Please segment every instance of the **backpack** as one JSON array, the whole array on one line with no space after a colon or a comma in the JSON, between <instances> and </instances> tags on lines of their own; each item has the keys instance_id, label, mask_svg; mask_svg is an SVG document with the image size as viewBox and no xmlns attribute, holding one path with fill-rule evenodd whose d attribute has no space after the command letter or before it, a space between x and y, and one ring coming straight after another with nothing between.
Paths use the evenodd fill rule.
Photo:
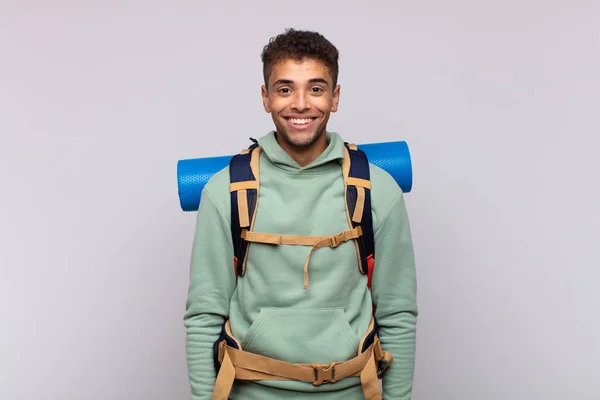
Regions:
<instances>
[{"instance_id":1,"label":"backpack","mask_svg":"<svg viewBox=\"0 0 600 400\"><path fill-rule=\"evenodd\" d=\"M366 154L355 145L344 142L344 159L342 163L343 177L345 184L345 204L350 229L335 235L324 237L294 236L286 236L254 232L254 220L258 204L259 182L259 161L261 149L256 140L251 139L254 143L240 153L233 156L229 163L231 203L231 233L234 250L234 269L236 277L245 275L249 242L256 242L274 244L291 244L312 245L314 250L327 246L334 247L348 240L355 239L360 273L368 275L367 285L370 290L375 260L375 251L371 204L371 189L369 163ZM305 288L308 288L307 275L308 262L310 258L310 253L305 264Z\"/></svg>"},{"instance_id":2,"label":"backpack","mask_svg":"<svg viewBox=\"0 0 600 400\"><path fill-rule=\"evenodd\" d=\"M345 193L346 212L350 229L331 236L318 237L308 236L291 236L254 232L254 222L258 205L259 181L259 160L262 149L254 139L254 145L233 156L230 162L231 229L234 251L234 268L236 279L245 275L249 242L276 244L289 244L312 245L314 250L326 246L334 247L349 240L355 240L360 272L368 275L367 284L370 290L375 260L373 227L371 205L371 189L369 164L366 154L354 144L344 143L344 158L342 165ZM318 386L324 383L333 383L348 376L360 376L365 398L382 400L378 381L392 362L392 355L382 348L377 333L378 327L374 317L375 305L372 319L367 332L359 344L359 355L348 361L326 365L313 364L308 366L288 363L249 353L241 348L240 342L234 337L227 318L223 324L221 333L213 345L214 368L217 374L213 398L228 398L233 382L237 379L254 380L271 379L300 380ZM310 254L305 263L305 290L308 286L307 271ZM357 373L348 373L357 370Z\"/></svg>"}]
</instances>

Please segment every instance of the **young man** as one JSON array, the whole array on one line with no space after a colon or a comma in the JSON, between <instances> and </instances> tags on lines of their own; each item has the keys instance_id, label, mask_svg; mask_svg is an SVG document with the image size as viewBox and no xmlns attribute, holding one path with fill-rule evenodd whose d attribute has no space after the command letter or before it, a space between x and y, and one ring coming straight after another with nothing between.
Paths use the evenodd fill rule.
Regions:
<instances>
[{"instance_id":1,"label":"young man","mask_svg":"<svg viewBox=\"0 0 600 400\"><path fill-rule=\"evenodd\" d=\"M262 96L265 111L272 115L275 130L261 137L252 152L246 152L259 184L240 182L232 184L231 165L215 174L204 188L199 206L193 248L187 307L184 320L187 331L187 356L192 399L270 400L275 399L406 399L411 398L415 354L417 309L415 265L409 223L402 191L390 175L376 166L368 166L370 184L358 189L370 191L370 207L361 211L373 217L375 267L370 277L358 252L357 240L362 231L352 228L352 217L347 209L345 180L349 149L340 136L327 130L330 113L337 111L340 95L338 80L338 50L319 33L290 29L270 41L263 51L264 77ZM256 207L248 212L247 191L257 190ZM248 242L247 251L234 253L234 245L239 246L240 235ZM380 394L376 367L386 367ZM253 219L248 228L239 235L243 218ZM369 333L377 332L379 342Z\"/></svg>"}]
</instances>

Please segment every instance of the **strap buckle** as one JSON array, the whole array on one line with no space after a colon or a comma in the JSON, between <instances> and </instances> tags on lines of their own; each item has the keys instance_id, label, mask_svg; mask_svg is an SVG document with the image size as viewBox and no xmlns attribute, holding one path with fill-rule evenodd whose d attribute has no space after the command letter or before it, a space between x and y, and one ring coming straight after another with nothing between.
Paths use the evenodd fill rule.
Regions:
<instances>
[{"instance_id":1,"label":"strap buckle","mask_svg":"<svg viewBox=\"0 0 600 400\"><path fill-rule=\"evenodd\" d=\"M330 242L330 247L335 248L337 247L348 240L347 233L346 231L343 231L339 233L334 235L329 238Z\"/></svg>"},{"instance_id":2,"label":"strap buckle","mask_svg":"<svg viewBox=\"0 0 600 400\"><path fill-rule=\"evenodd\" d=\"M388 360L384 358L385 359L381 359L377 364L377 375L379 379L382 379L385 373L389 366L389 364Z\"/></svg>"},{"instance_id":3,"label":"strap buckle","mask_svg":"<svg viewBox=\"0 0 600 400\"><path fill-rule=\"evenodd\" d=\"M373 351L375 360L377 365L377 375L380 380L390 365L392 360L390 354L382 349L381 343L378 337L379 336L375 336L373 347Z\"/></svg>"},{"instance_id":4,"label":"strap buckle","mask_svg":"<svg viewBox=\"0 0 600 400\"><path fill-rule=\"evenodd\" d=\"M319 386L325 383L336 383L335 376L335 370L334 368L336 363L335 362L328 365L322 364L313 364L312 366L314 370L314 378L313 386Z\"/></svg>"}]
</instances>

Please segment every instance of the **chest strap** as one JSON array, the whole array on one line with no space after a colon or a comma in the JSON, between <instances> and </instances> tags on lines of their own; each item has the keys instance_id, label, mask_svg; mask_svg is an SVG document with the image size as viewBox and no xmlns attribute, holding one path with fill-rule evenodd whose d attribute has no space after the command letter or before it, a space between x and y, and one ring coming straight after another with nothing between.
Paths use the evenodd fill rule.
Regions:
<instances>
[{"instance_id":1,"label":"chest strap","mask_svg":"<svg viewBox=\"0 0 600 400\"><path fill-rule=\"evenodd\" d=\"M334 248L347 241L359 238L362 234L362 230L360 226L359 227L341 232L337 234L329 236L309 236L279 235L275 234L250 231L246 229L242 230L241 237L246 241L274 245L294 245L313 246L305 261L304 268L304 288L308 289L308 268L311 256L315 250L325 247L329 247Z\"/></svg>"}]
</instances>

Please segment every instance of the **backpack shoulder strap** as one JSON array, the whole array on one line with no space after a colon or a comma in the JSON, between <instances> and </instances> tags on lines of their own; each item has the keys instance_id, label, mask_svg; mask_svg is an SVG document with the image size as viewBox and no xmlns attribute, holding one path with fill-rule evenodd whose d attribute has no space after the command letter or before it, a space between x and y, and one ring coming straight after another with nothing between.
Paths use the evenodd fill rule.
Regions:
<instances>
[{"instance_id":1,"label":"backpack shoulder strap","mask_svg":"<svg viewBox=\"0 0 600 400\"><path fill-rule=\"evenodd\" d=\"M255 140L252 145L238 154L234 155L230 161L229 167L230 181L231 209L231 230L234 252L234 268L236 276L245 274L248 243L243 237L245 232L253 229L258 200L259 182L259 160L261 149Z\"/></svg>"},{"instance_id":2,"label":"backpack shoulder strap","mask_svg":"<svg viewBox=\"0 0 600 400\"><path fill-rule=\"evenodd\" d=\"M347 215L349 222L353 228L360 227L362 231L362 235L356 240L359 260L359 268L361 273L368 274L368 286L370 289L371 283L371 279L375 262L375 250L371 203L371 188L369 162L365 152L361 150L354 144L345 143L345 156L342 165L344 179Z\"/></svg>"}]
</instances>

